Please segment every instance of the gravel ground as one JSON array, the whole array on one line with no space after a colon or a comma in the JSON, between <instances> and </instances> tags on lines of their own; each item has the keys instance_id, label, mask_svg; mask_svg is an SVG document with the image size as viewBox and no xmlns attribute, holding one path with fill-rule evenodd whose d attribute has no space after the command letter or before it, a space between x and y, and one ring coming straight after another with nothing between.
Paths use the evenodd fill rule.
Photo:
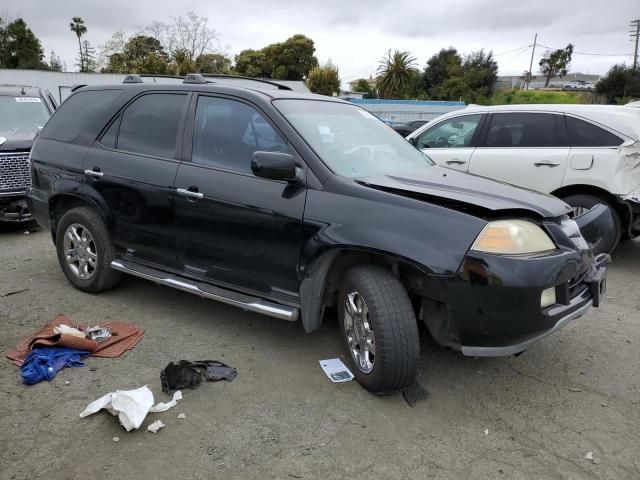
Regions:
<instances>
[{"instance_id":1,"label":"gravel ground","mask_svg":"<svg viewBox=\"0 0 640 480\"><path fill-rule=\"evenodd\" d=\"M40 229L25 236L24 227L0 229L0 320L4 333L0 338L0 350L5 351L60 312L81 324L118 320L134 323L146 329L144 340L119 359L88 359L84 368L64 369L54 380L27 387L20 382L19 370L5 360L0 369L0 479L136 478L255 479L428 478L572 478L640 478L640 353L640 241L627 242L618 249L610 274L606 304L513 358L473 359L437 346L423 333L419 381L429 394L428 399L410 408L400 395L379 398L368 393L355 382L332 385L322 372L317 360L342 355L336 320L327 321L320 331L308 336L300 326L263 317L129 277L117 289L96 296L72 289L60 270L49 235ZM126 433L115 418L105 412L80 420L78 414L91 401L114 389L131 389L147 384L160 402L170 398L161 392L159 374L167 362L183 359L219 359L237 368L240 376L232 383L208 383L187 391L177 408L148 417L140 430ZM167 425L158 434L146 433L146 425L159 418ZM584 458L587 452L593 452L593 461ZM5 297L10 291L29 290Z\"/></svg>"}]
</instances>

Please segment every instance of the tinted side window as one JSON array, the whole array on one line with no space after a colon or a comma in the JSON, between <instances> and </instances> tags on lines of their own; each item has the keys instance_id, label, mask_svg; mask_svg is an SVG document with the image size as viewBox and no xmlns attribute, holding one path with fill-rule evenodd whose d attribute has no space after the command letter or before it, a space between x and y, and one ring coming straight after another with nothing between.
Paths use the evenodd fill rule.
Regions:
<instances>
[{"instance_id":1,"label":"tinted side window","mask_svg":"<svg viewBox=\"0 0 640 480\"><path fill-rule=\"evenodd\" d=\"M495 148L506 147L563 147L568 145L564 129L561 115L542 113L494 113L485 139L485 147L491 147Z\"/></svg>"},{"instance_id":2,"label":"tinted side window","mask_svg":"<svg viewBox=\"0 0 640 480\"><path fill-rule=\"evenodd\" d=\"M256 151L265 151L288 152L288 144L257 110L246 104L232 100L210 97L200 97L198 101L193 136L192 162L202 164L212 165L243 172L250 172L251 155Z\"/></svg>"},{"instance_id":3,"label":"tinted side window","mask_svg":"<svg viewBox=\"0 0 640 480\"><path fill-rule=\"evenodd\" d=\"M438 124L422 133L418 138L416 143L418 148L461 148L470 146L472 138L481 118L480 114L455 117Z\"/></svg>"},{"instance_id":4,"label":"tinted side window","mask_svg":"<svg viewBox=\"0 0 640 480\"><path fill-rule=\"evenodd\" d=\"M617 136L597 126L585 121L572 117L567 116L566 119L571 146L580 147L605 147L618 146L622 144L623 140Z\"/></svg>"},{"instance_id":5,"label":"tinted side window","mask_svg":"<svg viewBox=\"0 0 640 480\"><path fill-rule=\"evenodd\" d=\"M109 127L100 140L102 144L109 147L114 148L116 147L116 139L120 122L120 117L118 116Z\"/></svg>"},{"instance_id":6,"label":"tinted side window","mask_svg":"<svg viewBox=\"0 0 640 480\"><path fill-rule=\"evenodd\" d=\"M126 151L169 158L173 158L175 154L176 143L178 128L187 96L183 94L170 94L157 93L143 95L128 106L122 115L117 141L117 149Z\"/></svg>"},{"instance_id":7,"label":"tinted side window","mask_svg":"<svg viewBox=\"0 0 640 480\"><path fill-rule=\"evenodd\" d=\"M121 92L121 90L101 90L99 91L83 91L76 93L71 96L57 109L55 113L45 126L41 134L42 137L61 141L71 141L75 139L91 121L100 116L108 106Z\"/></svg>"}]
</instances>

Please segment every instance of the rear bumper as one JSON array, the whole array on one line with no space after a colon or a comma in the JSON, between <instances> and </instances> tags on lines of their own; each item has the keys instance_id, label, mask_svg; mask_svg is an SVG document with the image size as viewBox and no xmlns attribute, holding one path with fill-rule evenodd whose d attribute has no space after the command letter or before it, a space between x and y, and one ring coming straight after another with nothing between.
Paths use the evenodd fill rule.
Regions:
<instances>
[{"instance_id":1,"label":"rear bumper","mask_svg":"<svg viewBox=\"0 0 640 480\"><path fill-rule=\"evenodd\" d=\"M12 192L6 193L0 193L0 222L24 222L32 220L32 215L29 210L26 201L24 192Z\"/></svg>"}]
</instances>

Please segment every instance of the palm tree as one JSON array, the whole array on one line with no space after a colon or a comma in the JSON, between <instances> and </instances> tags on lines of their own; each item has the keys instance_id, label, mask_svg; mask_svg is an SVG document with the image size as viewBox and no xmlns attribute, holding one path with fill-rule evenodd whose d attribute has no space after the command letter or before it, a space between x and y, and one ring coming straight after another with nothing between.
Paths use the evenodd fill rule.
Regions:
<instances>
[{"instance_id":1,"label":"palm tree","mask_svg":"<svg viewBox=\"0 0 640 480\"><path fill-rule=\"evenodd\" d=\"M413 75L415 74L415 64L416 60L409 52L395 50L392 56L391 54L381 60L377 71L378 77L377 84L378 96L381 98L391 98L400 96L411 84Z\"/></svg>"},{"instance_id":2,"label":"palm tree","mask_svg":"<svg viewBox=\"0 0 640 480\"><path fill-rule=\"evenodd\" d=\"M85 71L84 58L81 42L81 37L87 32L87 28L84 24L84 20L80 17L73 17L72 21L69 25L71 30L77 35L79 47L80 57L80 71L83 72Z\"/></svg>"}]
</instances>

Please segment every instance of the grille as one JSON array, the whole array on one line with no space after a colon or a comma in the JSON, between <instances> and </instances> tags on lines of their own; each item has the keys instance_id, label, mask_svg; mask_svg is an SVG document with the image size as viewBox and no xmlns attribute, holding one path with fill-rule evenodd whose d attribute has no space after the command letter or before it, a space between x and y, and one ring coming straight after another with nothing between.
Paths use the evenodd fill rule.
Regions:
<instances>
[{"instance_id":1,"label":"grille","mask_svg":"<svg viewBox=\"0 0 640 480\"><path fill-rule=\"evenodd\" d=\"M18 153L0 154L0 190L25 190L31 186L31 182L30 169L28 161L28 153L22 152Z\"/></svg>"}]
</instances>

